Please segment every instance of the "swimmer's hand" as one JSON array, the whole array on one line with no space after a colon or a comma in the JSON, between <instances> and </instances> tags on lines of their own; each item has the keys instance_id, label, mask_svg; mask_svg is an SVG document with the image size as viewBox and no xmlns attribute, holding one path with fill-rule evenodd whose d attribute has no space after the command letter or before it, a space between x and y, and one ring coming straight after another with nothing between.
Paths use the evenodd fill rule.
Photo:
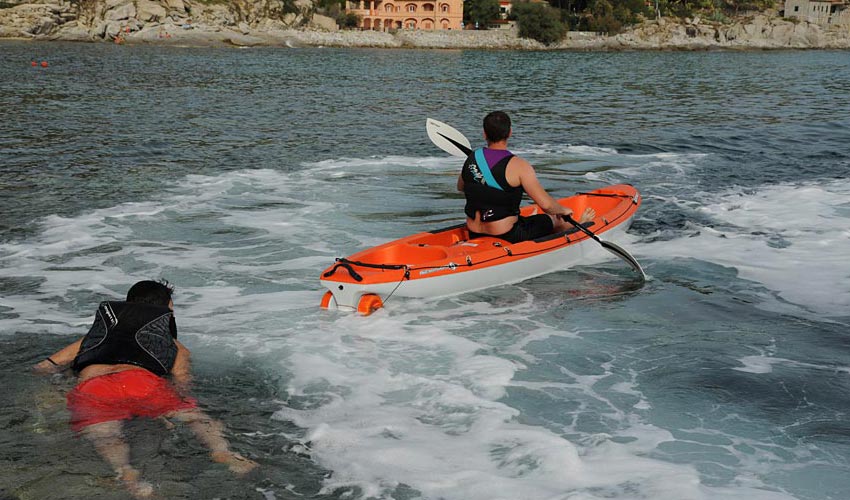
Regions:
<instances>
[{"instance_id":1,"label":"swimmer's hand","mask_svg":"<svg viewBox=\"0 0 850 500\"><path fill-rule=\"evenodd\" d=\"M49 358L47 358L32 366L31 370L35 373L41 375L46 375L58 373L63 371L64 367L54 362Z\"/></svg>"}]
</instances>

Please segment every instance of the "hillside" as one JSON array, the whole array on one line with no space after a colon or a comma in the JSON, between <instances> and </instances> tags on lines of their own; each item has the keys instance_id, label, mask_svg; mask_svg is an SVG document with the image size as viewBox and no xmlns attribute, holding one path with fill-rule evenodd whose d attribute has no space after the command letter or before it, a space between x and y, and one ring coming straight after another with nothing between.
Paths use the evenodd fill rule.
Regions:
<instances>
[{"instance_id":1,"label":"hillside","mask_svg":"<svg viewBox=\"0 0 850 500\"><path fill-rule=\"evenodd\" d=\"M850 30L825 29L814 24L783 19L773 10L737 18L725 23L711 22L697 18L687 19L664 18L644 22L614 36L604 36L572 31L564 41L547 48L532 40L518 38L515 30L471 31L399 31L395 33L360 31L339 31L332 19L316 14L311 0L210 0L206 2L195 0L26 0L0 1L0 38L188 45L287 46L462 48L609 50L665 50L850 48Z\"/></svg>"}]
</instances>

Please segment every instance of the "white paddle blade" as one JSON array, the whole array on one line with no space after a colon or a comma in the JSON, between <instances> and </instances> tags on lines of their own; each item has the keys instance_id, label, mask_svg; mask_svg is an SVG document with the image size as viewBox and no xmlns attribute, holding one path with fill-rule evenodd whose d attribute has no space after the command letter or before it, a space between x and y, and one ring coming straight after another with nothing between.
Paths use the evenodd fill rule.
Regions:
<instances>
[{"instance_id":1,"label":"white paddle blade","mask_svg":"<svg viewBox=\"0 0 850 500\"><path fill-rule=\"evenodd\" d=\"M463 134L452 127L439 121L427 117L426 122L426 129L428 136L435 145L452 156L467 158L472 150L469 140Z\"/></svg>"},{"instance_id":2,"label":"white paddle blade","mask_svg":"<svg viewBox=\"0 0 850 500\"><path fill-rule=\"evenodd\" d=\"M603 247L610 252L625 261L640 277L642 282L646 282L647 277L637 260L621 247L609 241L605 241L599 240Z\"/></svg>"}]
</instances>

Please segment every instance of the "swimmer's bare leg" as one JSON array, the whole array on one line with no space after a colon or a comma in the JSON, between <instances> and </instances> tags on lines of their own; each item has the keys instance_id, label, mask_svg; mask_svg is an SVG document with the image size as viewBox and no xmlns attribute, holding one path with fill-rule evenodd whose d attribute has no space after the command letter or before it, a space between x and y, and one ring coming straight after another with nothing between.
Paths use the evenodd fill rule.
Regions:
<instances>
[{"instance_id":1,"label":"swimmer's bare leg","mask_svg":"<svg viewBox=\"0 0 850 500\"><path fill-rule=\"evenodd\" d=\"M120 420L92 424L84 428L82 432L93 444L97 452L113 469L129 492L136 498L150 498L153 493L153 485L140 479L140 472L129 464L130 448L123 438L122 431L122 424Z\"/></svg>"},{"instance_id":2,"label":"swimmer's bare leg","mask_svg":"<svg viewBox=\"0 0 850 500\"><path fill-rule=\"evenodd\" d=\"M224 426L218 421L210 417L198 408L179 410L168 414L168 418L175 418L182 422L187 424L196 436L210 451L210 457L214 462L225 464L233 472L239 475L246 474L258 466L257 463L229 449L229 444L223 435Z\"/></svg>"}]
</instances>

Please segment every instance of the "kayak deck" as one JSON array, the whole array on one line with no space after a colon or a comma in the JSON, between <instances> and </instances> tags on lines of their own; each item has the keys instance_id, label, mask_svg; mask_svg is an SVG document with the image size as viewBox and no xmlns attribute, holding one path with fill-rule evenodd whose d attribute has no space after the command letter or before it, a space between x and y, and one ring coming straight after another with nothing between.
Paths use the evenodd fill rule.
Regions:
<instances>
[{"instance_id":1,"label":"kayak deck","mask_svg":"<svg viewBox=\"0 0 850 500\"><path fill-rule=\"evenodd\" d=\"M518 281L568 267L580 259L589 236L575 227L537 239L513 244L495 237L470 238L465 223L432 231L415 234L355 253L346 258L340 258L322 273L321 282L328 290L322 303L323 307L338 307L356 309L365 314L372 312L360 307L363 297L368 295L369 307L380 307L382 301L392 294L410 297L435 297L465 292ZM596 217L583 225L598 235L612 230L625 231L642 200L634 187L625 184L611 186L558 200L560 204L581 215L588 206L596 210ZM525 216L541 213L535 204L521 208L521 214Z\"/></svg>"}]
</instances>

